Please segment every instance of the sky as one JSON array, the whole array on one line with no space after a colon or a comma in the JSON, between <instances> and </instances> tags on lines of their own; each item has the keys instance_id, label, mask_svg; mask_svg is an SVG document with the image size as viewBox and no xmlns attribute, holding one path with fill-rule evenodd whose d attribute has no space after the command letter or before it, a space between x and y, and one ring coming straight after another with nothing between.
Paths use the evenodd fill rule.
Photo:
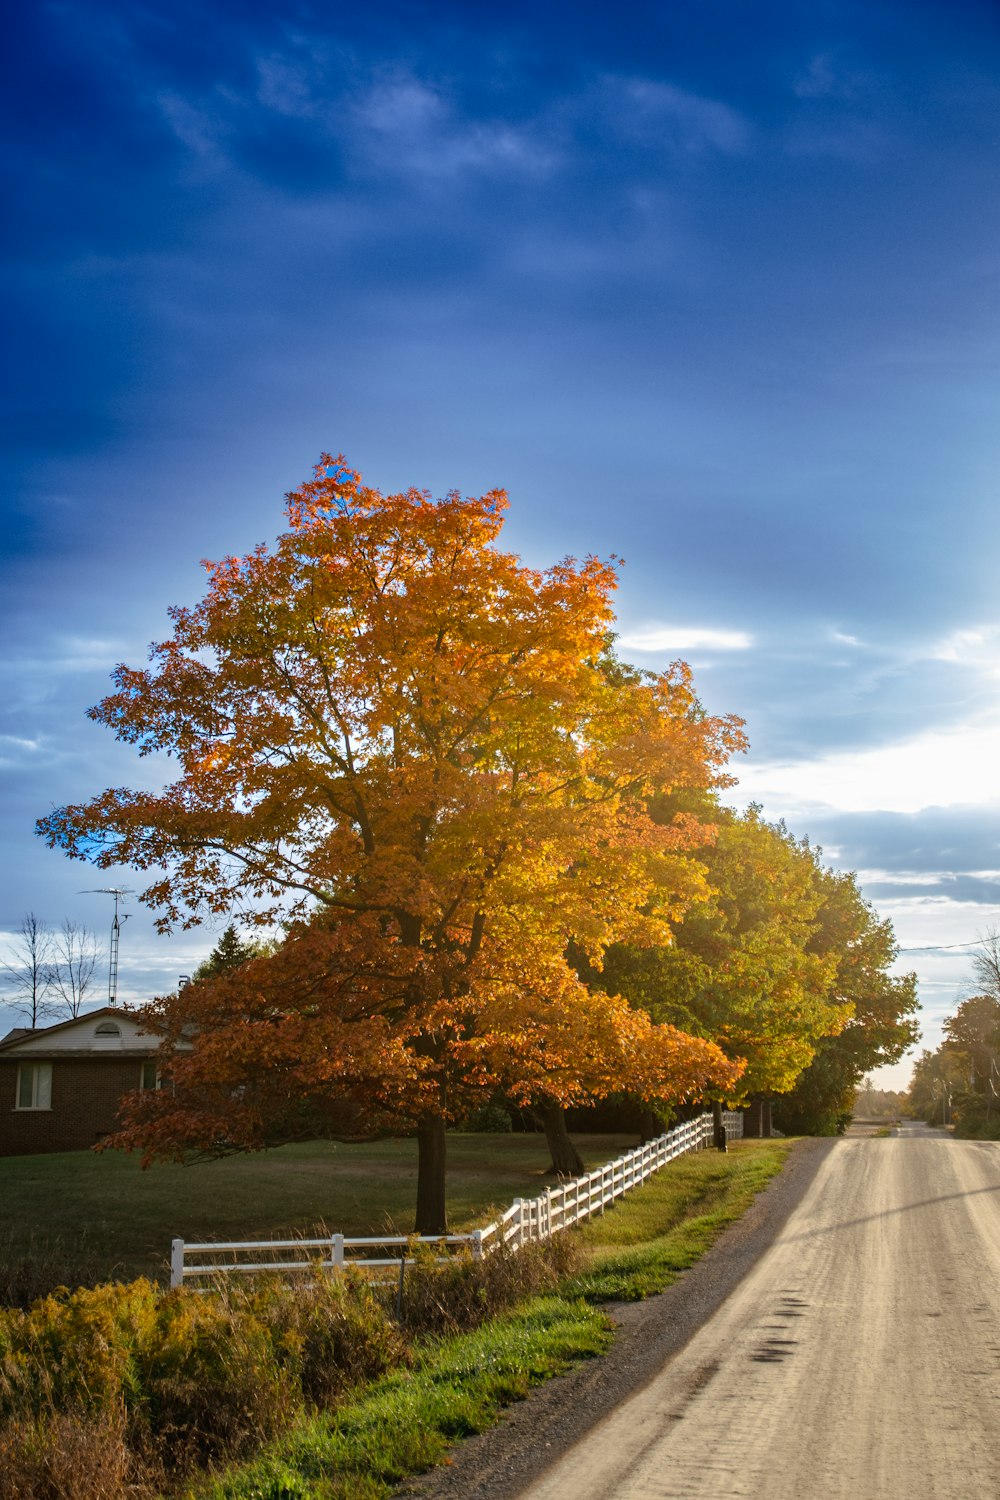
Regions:
<instances>
[{"instance_id":1,"label":"sky","mask_svg":"<svg viewBox=\"0 0 1000 1500\"><path fill-rule=\"evenodd\" d=\"M9 204L1 293L9 373L3 442L0 945L26 912L87 923L106 945L113 903L91 887L142 885L129 870L110 877L47 849L32 831L37 816L151 772L86 716L119 660L139 665L173 605L201 596L200 559L244 552L283 529L282 501L324 451L341 452L378 488L510 492L504 544L536 566L592 553L625 559L618 599L621 654L650 669L686 657L707 709L743 715L751 741L734 800L755 800L859 878L919 975L925 1046L938 1044L941 1020L969 990L969 944L1000 922L1000 534L997 527L1000 268L1000 13L992 1L675 0L628 5L294 2L21 0L8 15L0 123ZM218 931L155 936L149 914L129 898L118 995L135 1000L170 987L214 946Z\"/></svg>"}]
</instances>

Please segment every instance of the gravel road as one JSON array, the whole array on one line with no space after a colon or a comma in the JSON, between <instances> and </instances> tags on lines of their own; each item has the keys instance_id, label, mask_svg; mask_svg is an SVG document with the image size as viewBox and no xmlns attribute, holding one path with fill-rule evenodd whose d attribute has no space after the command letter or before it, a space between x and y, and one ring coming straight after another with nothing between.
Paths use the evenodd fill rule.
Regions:
<instances>
[{"instance_id":1,"label":"gravel road","mask_svg":"<svg viewBox=\"0 0 1000 1500\"><path fill-rule=\"evenodd\" d=\"M417 1483L414 1492L440 1500L688 1500L963 1500L1000 1495L1000 1144L957 1141L917 1125L905 1125L895 1138L806 1143L741 1223L669 1293L621 1313L622 1329L610 1356L540 1390L497 1430L462 1447L452 1468Z\"/></svg>"}]
</instances>

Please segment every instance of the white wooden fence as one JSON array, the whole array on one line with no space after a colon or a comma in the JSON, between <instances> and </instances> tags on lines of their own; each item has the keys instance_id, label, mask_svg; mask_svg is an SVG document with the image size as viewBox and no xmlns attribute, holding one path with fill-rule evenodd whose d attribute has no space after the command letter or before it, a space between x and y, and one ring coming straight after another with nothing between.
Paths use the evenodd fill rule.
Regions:
<instances>
[{"instance_id":1,"label":"white wooden fence","mask_svg":"<svg viewBox=\"0 0 1000 1500\"><path fill-rule=\"evenodd\" d=\"M301 1273L316 1267L335 1271L349 1265L377 1271L412 1263L412 1251L417 1244L436 1248L443 1259L463 1249L477 1259L502 1244L518 1249L599 1213L673 1159L713 1144L712 1115L704 1114L585 1175L549 1188L536 1198L518 1199L490 1226L461 1235L348 1237L338 1233L319 1238L300 1238L276 1241L243 1241L188 1243L177 1237L172 1242L170 1283L172 1287L230 1274ZM742 1137L743 1117L740 1112L726 1112L723 1117L728 1140Z\"/></svg>"}]
</instances>

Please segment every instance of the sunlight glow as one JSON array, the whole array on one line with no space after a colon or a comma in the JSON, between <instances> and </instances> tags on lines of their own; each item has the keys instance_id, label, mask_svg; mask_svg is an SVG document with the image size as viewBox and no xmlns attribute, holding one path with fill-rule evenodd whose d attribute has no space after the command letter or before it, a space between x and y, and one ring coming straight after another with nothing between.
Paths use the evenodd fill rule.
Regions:
<instances>
[{"instance_id":1,"label":"sunlight glow","mask_svg":"<svg viewBox=\"0 0 1000 1500\"><path fill-rule=\"evenodd\" d=\"M926 732L905 740L866 750L837 752L800 762L747 764L738 768L740 798L762 802L768 815L792 815L803 810L822 806L847 811L887 811L911 813L933 806L1000 803L1000 724L990 723Z\"/></svg>"}]
</instances>

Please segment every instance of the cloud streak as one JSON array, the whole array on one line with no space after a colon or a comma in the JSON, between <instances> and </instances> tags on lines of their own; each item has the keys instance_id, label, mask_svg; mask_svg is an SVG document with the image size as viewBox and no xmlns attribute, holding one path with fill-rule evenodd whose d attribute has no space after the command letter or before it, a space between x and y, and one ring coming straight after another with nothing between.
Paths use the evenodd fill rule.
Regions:
<instances>
[{"instance_id":1,"label":"cloud streak","mask_svg":"<svg viewBox=\"0 0 1000 1500\"><path fill-rule=\"evenodd\" d=\"M618 640L623 649L644 653L720 651L727 652L749 650L753 644L753 637L747 632L708 627L658 625L622 633Z\"/></svg>"}]
</instances>

